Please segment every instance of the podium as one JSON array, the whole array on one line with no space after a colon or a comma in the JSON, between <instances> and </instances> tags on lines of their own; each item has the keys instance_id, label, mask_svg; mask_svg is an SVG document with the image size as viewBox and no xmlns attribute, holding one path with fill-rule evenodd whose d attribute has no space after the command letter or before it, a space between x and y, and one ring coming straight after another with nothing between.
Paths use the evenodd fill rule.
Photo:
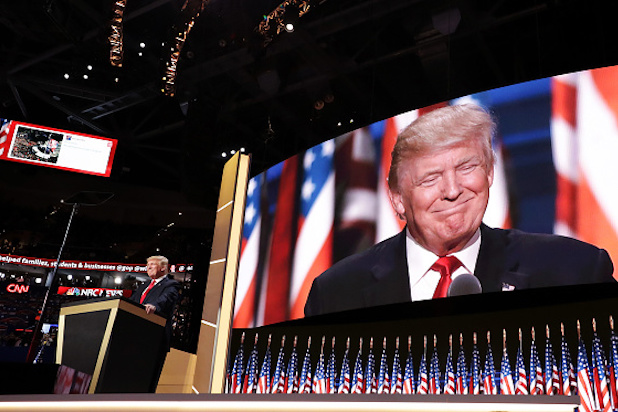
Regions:
<instances>
[{"instance_id":1,"label":"podium","mask_svg":"<svg viewBox=\"0 0 618 412\"><path fill-rule=\"evenodd\" d=\"M140 393L155 392L158 369L165 355L164 340L166 318L153 314L148 315L140 304L121 298L92 299L63 305L60 311L57 352L57 362L93 376L88 393Z\"/></svg>"}]
</instances>

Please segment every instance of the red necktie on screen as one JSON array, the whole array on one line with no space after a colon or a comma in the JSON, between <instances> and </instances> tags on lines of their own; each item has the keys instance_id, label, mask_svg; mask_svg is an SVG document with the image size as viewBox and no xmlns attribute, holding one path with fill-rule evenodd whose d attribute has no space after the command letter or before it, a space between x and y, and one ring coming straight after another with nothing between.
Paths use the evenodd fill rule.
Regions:
<instances>
[{"instance_id":1,"label":"red necktie on screen","mask_svg":"<svg viewBox=\"0 0 618 412\"><path fill-rule=\"evenodd\" d=\"M452 281L451 274L458 268L463 264L454 256L445 256L440 258L432 265L431 269L440 272L441 277L434 293L433 298L439 298L446 297L448 289Z\"/></svg>"},{"instance_id":2,"label":"red necktie on screen","mask_svg":"<svg viewBox=\"0 0 618 412\"><path fill-rule=\"evenodd\" d=\"M146 289L142 295L140 300L140 304L143 304L144 301L146 296L153 287L155 285L156 281L154 280L152 280L150 284Z\"/></svg>"}]
</instances>

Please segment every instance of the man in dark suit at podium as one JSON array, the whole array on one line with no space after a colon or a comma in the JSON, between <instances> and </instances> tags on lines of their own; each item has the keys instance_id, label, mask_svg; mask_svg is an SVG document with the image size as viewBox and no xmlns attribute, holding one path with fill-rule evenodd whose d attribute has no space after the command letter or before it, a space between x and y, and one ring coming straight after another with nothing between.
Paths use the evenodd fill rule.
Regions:
<instances>
[{"instance_id":1,"label":"man in dark suit at podium","mask_svg":"<svg viewBox=\"0 0 618 412\"><path fill-rule=\"evenodd\" d=\"M169 272L169 263L167 258L163 256L152 256L147 259L147 273L151 281L140 285L131 295L130 300L144 305L146 313L151 314L156 314L166 318L165 335L165 339L162 345L162 351L160 363L158 366L158 373L156 383L163 367L166 355L169 351L172 331L172 327L171 320L173 312L179 297L179 292L180 284L175 280L167 276Z\"/></svg>"},{"instance_id":2,"label":"man in dark suit at podium","mask_svg":"<svg viewBox=\"0 0 618 412\"><path fill-rule=\"evenodd\" d=\"M465 274L459 281L472 279L484 293L540 287L613 281L613 266L607 252L589 244L561 236L525 233L517 230L492 229L481 223L489 199L489 188L493 182L495 158L491 143L495 125L490 115L479 106L467 104L440 108L420 117L400 133L392 153L392 162L388 180L391 203L395 211L407 223L403 231L363 252L341 260L314 280L305 307L305 316L380 305L446 297L453 280Z\"/></svg>"},{"instance_id":3,"label":"man in dark suit at podium","mask_svg":"<svg viewBox=\"0 0 618 412\"><path fill-rule=\"evenodd\" d=\"M145 306L145 309L148 314L155 313L169 320L171 317L179 296L179 283L173 279L167 277L169 272L168 267L169 263L167 258L163 256L152 256L147 259L147 273L151 281L140 285L131 295L130 299Z\"/></svg>"}]
</instances>

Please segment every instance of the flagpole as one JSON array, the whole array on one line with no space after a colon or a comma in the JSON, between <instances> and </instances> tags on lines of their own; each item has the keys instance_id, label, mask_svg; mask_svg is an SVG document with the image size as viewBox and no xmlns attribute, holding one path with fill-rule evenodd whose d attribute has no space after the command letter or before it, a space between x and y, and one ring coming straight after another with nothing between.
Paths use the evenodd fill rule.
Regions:
<instances>
[{"instance_id":1,"label":"flagpole","mask_svg":"<svg viewBox=\"0 0 618 412\"><path fill-rule=\"evenodd\" d=\"M32 340L26 358L26 363L34 363L42 361L41 356L36 357L39 346L41 346L41 331L48 308L49 297L54 287L57 271L70 229L73 219L78 210L79 206L97 206L103 204L114 196L114 193L85 191L76 194L65 200L61 200L62 204L72 205L72 209L69 218L63 239L53 268L50 276L49 287L46 291L38 321L33 332ZM37 354L41 355L42 350Z\"/></svg>"}]
</instances>

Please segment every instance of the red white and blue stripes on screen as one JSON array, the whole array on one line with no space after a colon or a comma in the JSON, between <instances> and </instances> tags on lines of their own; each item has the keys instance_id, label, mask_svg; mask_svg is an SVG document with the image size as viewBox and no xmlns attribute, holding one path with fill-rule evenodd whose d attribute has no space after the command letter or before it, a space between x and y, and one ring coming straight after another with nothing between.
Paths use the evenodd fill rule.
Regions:
<instances>
[{"instance_id":1,"label":"red white and blue stripes on screen","mask_svg":"<svg viewBox=\"0 0 618 412\"><path fill-rule=\"evenodd\" d=\"M292 270L290 304L290 315L292 319L304 317L304 307L313 279L331 266L332 262L332 252L334 212L335 179L333 167L333 159L335 147L334 141L330 140L307 150L303 158L303 176L300 188L300 205L298 223L298 235L296 241Z\"/></svg>"},{"instance_id":2,"label":"red white and blue stripes on screen","mask_svg":"<svg viewBox=\"0 0 618 412\"><path fill-rule=\"evenodd\" d=\"M237 328L246 328L255 326L256 289L259 259L260 255L261 213L261 191L263 176L259 176L250 180L248 184L246 204L242 236L241 251L235 299L235 309L233 326Z\"/></svg>"}]
</instances>

